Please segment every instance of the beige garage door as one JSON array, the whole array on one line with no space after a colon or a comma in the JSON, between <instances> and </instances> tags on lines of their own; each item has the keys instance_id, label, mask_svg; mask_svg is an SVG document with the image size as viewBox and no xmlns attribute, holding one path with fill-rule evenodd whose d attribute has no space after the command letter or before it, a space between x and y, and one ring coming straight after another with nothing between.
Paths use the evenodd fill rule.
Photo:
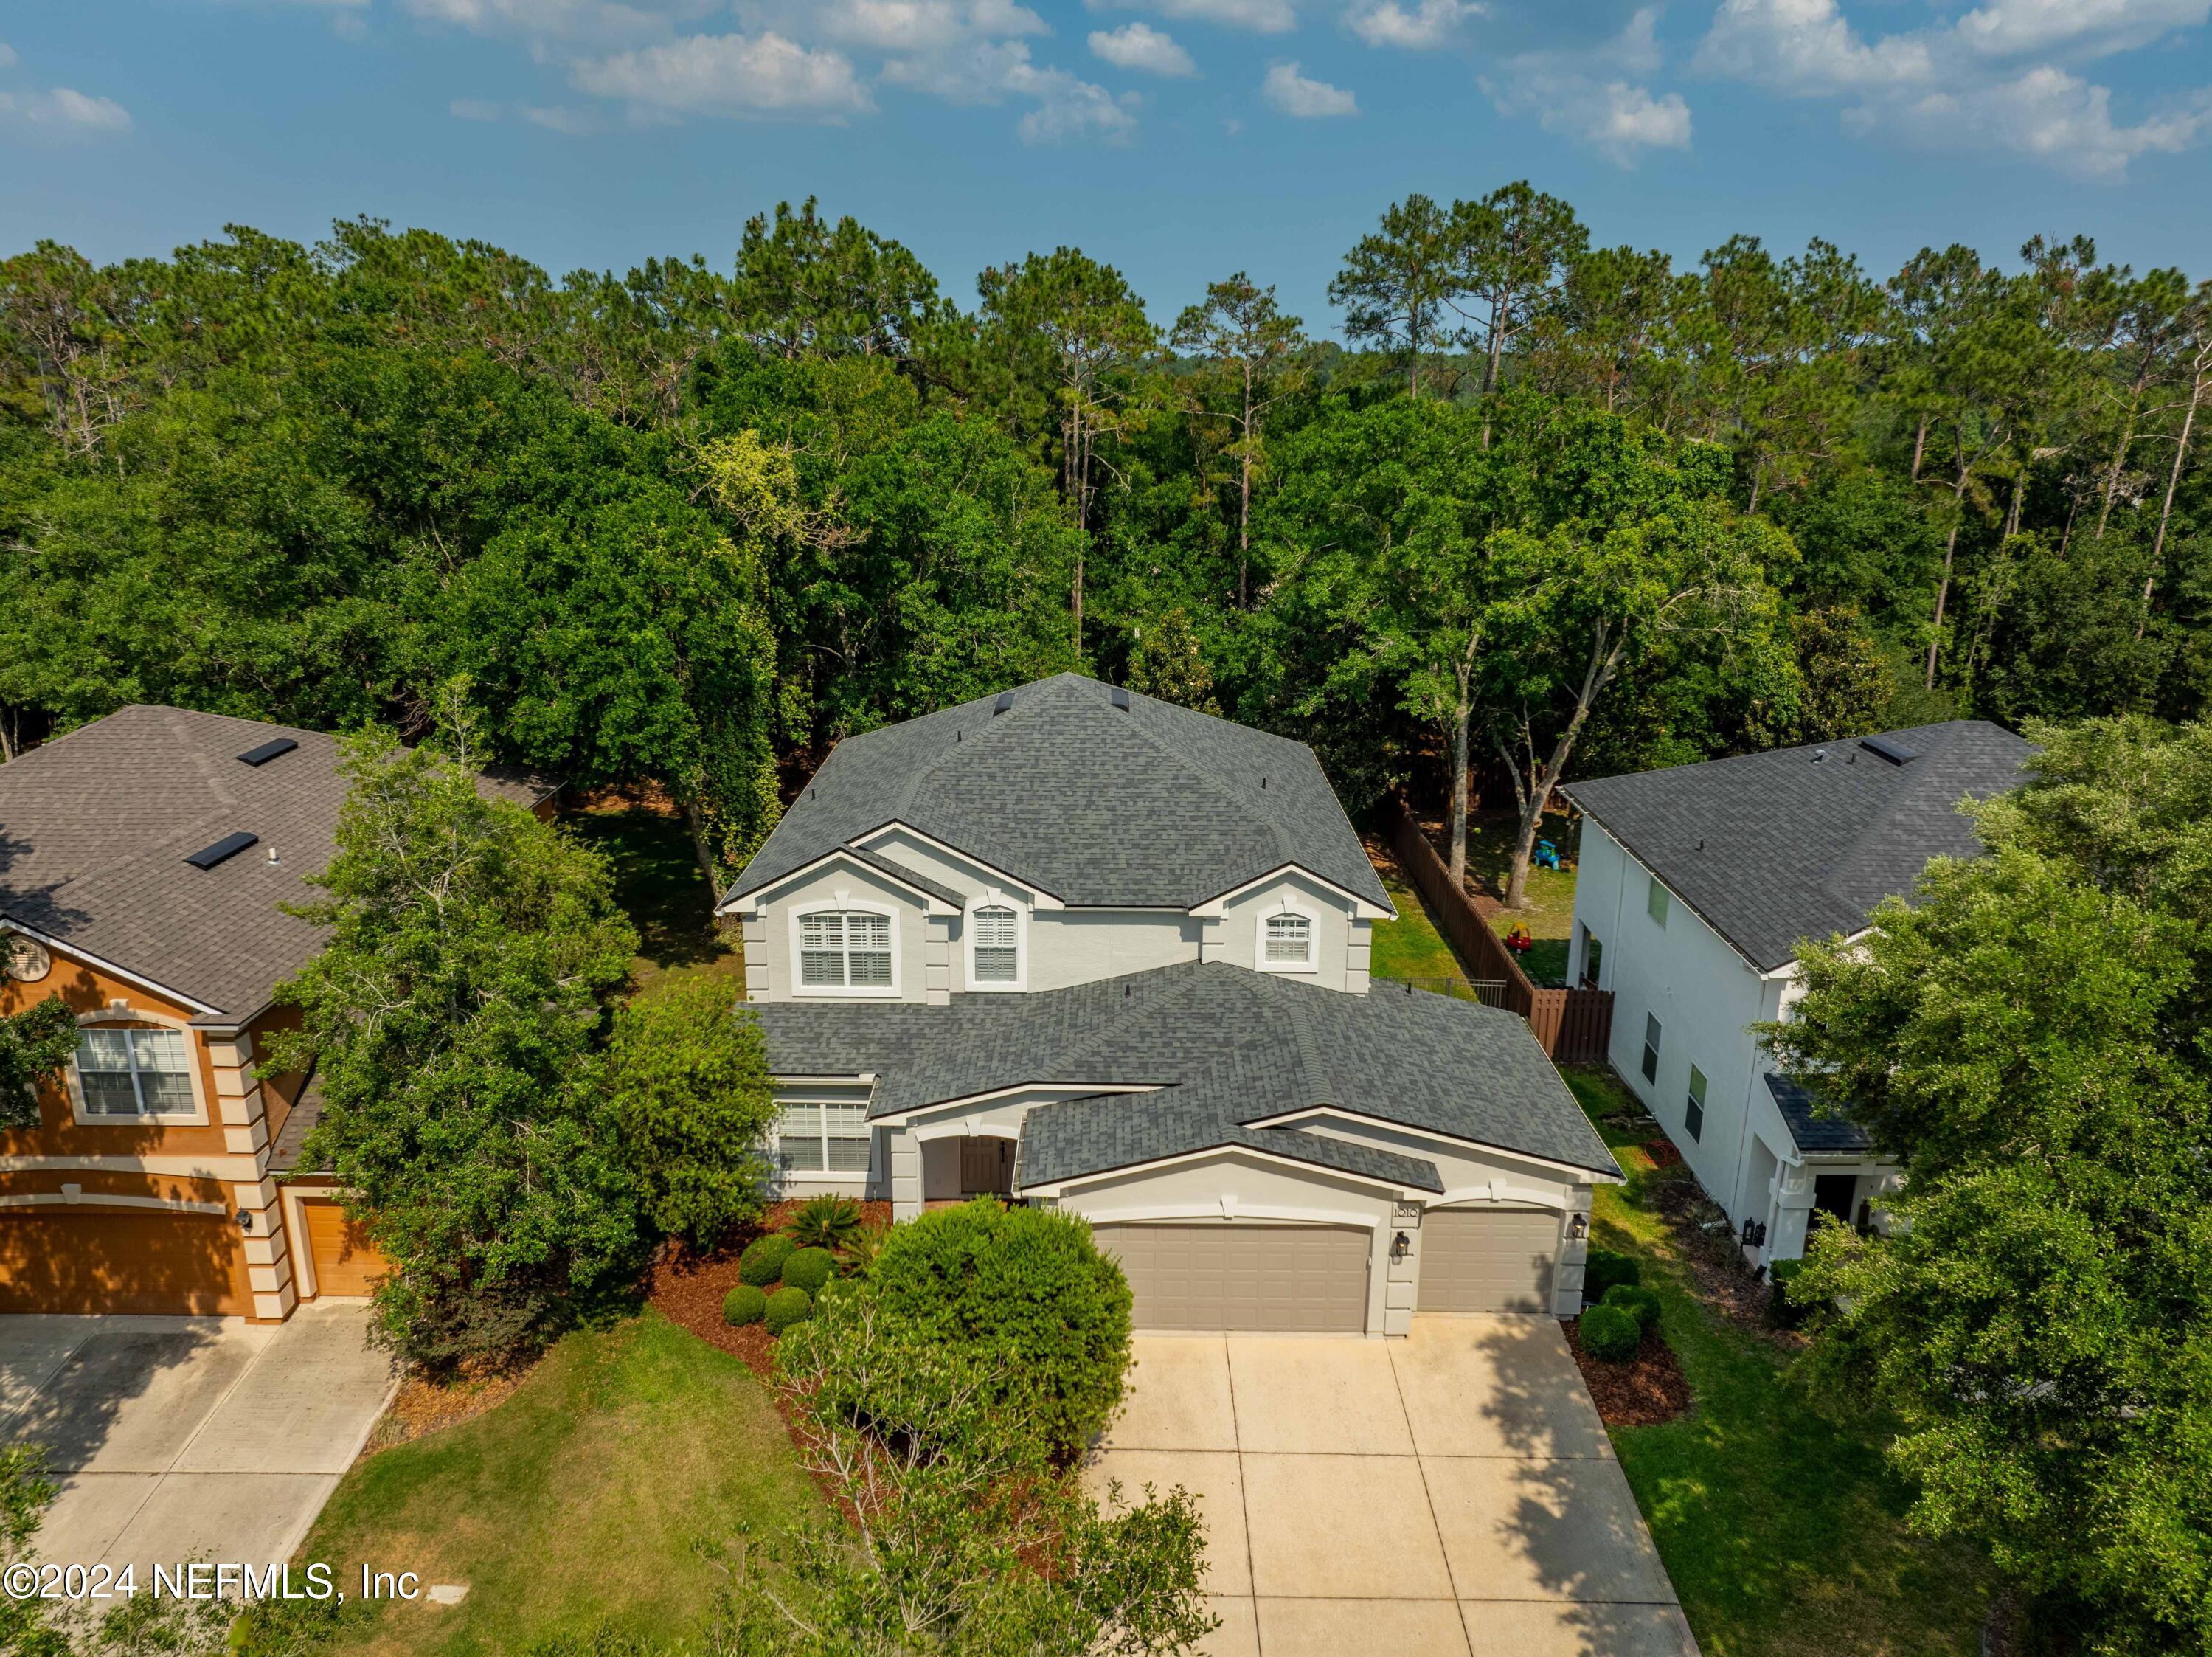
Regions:
<instances>
[{"instance_id":1,"label":"beige garage door","mask_svg":"<svg viewBox=\"0 0 2212 1657\"><path fill-rule=\"evenodd\" d=\"M1559 1217L1550 1210L1486 1209L1429 1210L1423 1217L1419 1235L1420 1271L1419 1309L1424 1312L1548 1312L1552 1310Z\"/></svg>"},{"instance_id":2,"label":"beige garage door","mask_svg":"<svg viewBox=\"0 0 2212 1657\"><path fill-rule=\"evenodd\" d=\"M1118 1258L1134 1294L1133 1322L1139 1330L1249 1331L1296 1332L1362 1331L1365 1327L1370 1232L1345 1227L1224 1222L1211 1225L1108 1224L1095 1228L1099 1248Z\"/></svg>"},{"instance_id":3,"label":"beige garage door","mask_svg":"<svg viewBox=\"0 0 2212 1657\"><path fill-rule=\"evenodd\" d=\"M0 1312L244 1315L252 1312L251 1289L237 1227L228 1217L143 1209L40 1208L0 1211Z\"/></svg>"}]
</instances>

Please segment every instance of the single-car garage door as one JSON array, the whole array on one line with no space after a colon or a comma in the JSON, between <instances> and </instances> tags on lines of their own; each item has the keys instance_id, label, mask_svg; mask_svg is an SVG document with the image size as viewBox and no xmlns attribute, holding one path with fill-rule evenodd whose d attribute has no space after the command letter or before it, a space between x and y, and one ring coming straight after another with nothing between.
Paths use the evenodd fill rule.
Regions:
<instances>
[{"instance_id":1,"label":"single-car garage door","mask_svg":"<svg viewBox=\"0 0 2212 1657\"><path fill-rule=\"evenodd\" d=\"M41 1209L0 1209L0 1312L40 1312L246 1315L252 1312L251 1290L237 1226L229 1217L137 1208Z\"/></svg>"},{"instance_id":2,"label":"single-car garage door","mask_svg":"<svg viewBox=\"0 0 2212 1657\"><path fill-rule=\"evenodd\" d=\"M319 1296L364 1296L373 1293L376 1280L389 1269L387 1260L369 1244L362 1228L348 1216L341 1203L329 1199L301 1199L301 1210L307 1240L315 1293Z\"/></svg>"},{"instance_id":3,"label":"single-car garage door","mask_svg":"<svg viewBox=\"0 0 2212 1657\"><path fill-rule=\"evenodd\" d=\"M1423 1312L1551 1312L1559 1235L1559 1215L1549 1209L1483 1209L1428 1210L1421 1221L1419 1309Z\"/></svg>"},{"instance_id":4,"label":"single-car garage door","mask_svg":"<svg viewBox=\"0 0 2212 1657\"><path fill-rule=\"evenodd\" d=\"M1101 1224L1094 1229L1100 1249L1118 1258L1133 1291L1133 1324L1140 1330L1248 1331L1296 1332L1361 1332L1365 1327L1370 1233L1347 1227L1224 1222L1212 1224Z\"/></svg>"}]
</instances>

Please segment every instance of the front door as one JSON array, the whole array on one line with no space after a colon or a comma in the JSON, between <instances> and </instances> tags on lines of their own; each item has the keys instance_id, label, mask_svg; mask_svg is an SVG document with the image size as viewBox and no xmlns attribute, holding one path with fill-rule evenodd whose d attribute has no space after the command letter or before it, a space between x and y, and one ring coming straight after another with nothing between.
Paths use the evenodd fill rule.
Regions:
<instances>
[{"instance_id":1,"label":"front door","mask_svg":"<svg viewBox=\"0 0 2212 1657\"><path fill-rule=\"evenodd\" d=\"M1814 1209L1830 1215L1846 1227L1853 1224L1853 1209L1858 1179L1856 1174L1826 1174L1814 1177Z\"/></svg>"},{"instance_id":2,"label":"front door","mask_svg":"<svg viewBox=\"0 0 2212 1657\"><path fill-rule=\"evenodd\" d=\"M963 1139L961 1155L961 1188L963 1195L992 1194L1010 1195L1013 1142L1004 1138L976 1136Z\"/></svg>"}]
</instances>

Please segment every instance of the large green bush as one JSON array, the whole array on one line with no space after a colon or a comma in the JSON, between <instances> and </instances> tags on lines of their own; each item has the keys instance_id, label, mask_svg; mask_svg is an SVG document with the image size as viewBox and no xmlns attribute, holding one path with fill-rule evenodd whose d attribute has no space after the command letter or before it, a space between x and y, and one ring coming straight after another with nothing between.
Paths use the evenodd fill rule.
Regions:
<instances>
[{"instance_id":1,"label":"large green bush","mask_svg":"<svg viewBox=\"0 0 2212 1657\"><path fill-rule=\"evenodd\" d=\"M1577 1324L1583 1349L1592 1357L1606 1362L1619 1363L1633 1359L1640 1345L1642 1329L1635 1317L1622 1307L1601 1303L1584 1309Z\"/></svg>"},{"instance_id":2,"label":"large green bush","mask_svg":"<svg viewBox=\"0 0 2212 1657\"><path fill-rule=\"evenodd\" d=\"M1778 1327L1796 1329L1804 1323L1811 1308L1792 1296L1790 1287L1806 1268L1803 1259L1775 1261L1769 1266L1768 1276L1771 1287L1769 1310L1771 1320Z\"/></svg>"},{"instance_id":3,"label":"large green bush","mask_svg":"<svg viewBox=\"0 0 2212 1657\"><path fill-rule=\"evenodd\" d=\"M1607 1290L1617 1285L1640 1285L1641 1276L1640 1262L1629 1255L1593 1246L1589 1249L1584 1269L1583 1293L1586 1301L1602 1301Z\"/></svg>"},{"instance_id":4,"label":"large green bush","mask_svg":"<svg viewBox=\"0 0 2212 1657\"><path fill-rule=\"evenodd\" d=\"M980 1202L929 1213L891 1229L868 1281L884 1310L945 1341L966 1344L988 1355L1006 1396L1033 1405L1056 1453L1073 1456L1105 1424L1121 1398L1130 1336L1131 1293L1118 1267L1097 1251L1086 1222L1067 1214Z\"/></svg>"},{"instance_id":5,"label":"large green bush","mask_svg":"<svg viewBox=\"0 0 2212 1657\"><path fill-rule=\"evenodd\" d=\"M741 1282L730 1290L724 1301L722 1310L725 1324L733 1326L742 1326L762 1321L766 1310L767 1296L760 1287Z\"/></svg>"},{"instance_id":6,"label":"large green bush","mask_svg":"<svg viewBox=\"0 0 2212 1657\"><path fill-rule=\"evenodd\" d=\"M772 1234L762 1237L746 1247L739 1258L739 1276L744 1283L763 1288L779 1280L786 1262L796 1247L790 1239L779 1234Z\"/></svg>"},{"instance_id":7,"label":"large green bush","mask_svg":"<svg viewBox=\"0 0 2212 1657\"><path fill-rule=\"evenodd\" d=\"M1659 1327L1662 1317L1662 1306L1658 1296L1650 1289L1634 1284L1616 1284L1605 1291L1600 1304L1618 1307L1630 1313L1643 1330L1651 1330Z\"/></svg>"},{"instance_id":8,"label":"large green bush","mask_svg":"<svg viewBox=\"0 0 2212 1657\"><path fill-rule=\"evenodd\" d=\"M782 1280L786 1284L805 1290L811 1295L818 1293L836 1273L836 1258L827 1248L806 1247L797 1250L786 1258L782 1265Z\"/></svg>"},{"instance_id":9,"label":"large green bush","mask_svg":"<svg viewBox=\"0 0 2212 1657\"><path fill-rule=\"evenodd\" d=\"M812 1311L812 1299L805 1291L796 1287L786 1286L776 1290L766 1299L763 1317L764 1328L769 1335L780 1335L786 1330L809 1319Z\"/></svg>"}]
</instances>

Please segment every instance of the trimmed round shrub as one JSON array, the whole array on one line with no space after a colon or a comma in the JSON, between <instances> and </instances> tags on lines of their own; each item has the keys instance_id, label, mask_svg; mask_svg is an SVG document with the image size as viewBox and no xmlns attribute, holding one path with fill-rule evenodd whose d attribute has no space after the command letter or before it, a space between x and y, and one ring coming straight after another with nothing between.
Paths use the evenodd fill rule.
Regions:
<instances>
[{"instance_id":1,"label":"trimmed round shrub","mask_svg":"<svg viewBox=\"0 0 2212 1657\"><path fill-rule=\"evenodd\" d=\"M836 1258L830 1251L817 1246L797 1249L782 1262L781 1278L785 1284L805 1291L811 1295L818 1293L836 1273Z\"/></svg>"},{"instance_id":2,"label":"trimmed round shrub","mask_svg":"<svg viewBox=\"0 0 2212 1657\"><path fill-rule=\"evenodd\" d=\"M778 1280L786 1262L797 1247L790 1239L779 1234L772 1234L760 1238L746 1247L739 1257L739 1275L742 1283L763 1288Z\"/></svg>"},{"instance_id":3,"label":"trimmed round shrub","mask_svg":"<svg viewBox=\"0 0 2212 1657\"><path fill-rule=\"evenodd\" d=\"M793 1325L806 1321L812 1313L812 1299L805 1289L787 1285L777 1289L765 1298L763 1320L767 1333L778 1336Z\"/></svg>"},{"instance_id":4,"label":"trimmed round shrub","mask_svg":"<svg viewBox=\"0 0 2212 1657\"><path fill-rule=\"evenodd\" d=\"M1661 1324L1662 1307L1659 1298L1652 1290L1634 1284L1617 1284L1605 1290L1601 1305L1621 1307L1635 1318L1640 1328L1646 1331L1656 1329Z\"/></svg>"},{"instance_id":5,"label":"trimmed round shrub","mask_svg":"<svg viewBox=\"0 0 2212 1657\"><path fill-rule=\"evenodd\" d=\"M1073 1457L1103 1426L1121 1399L1131 1332L1131 1293L1117 1264L1097 1250L1087 1222L1060 1211L1027 1208L1004 1209L988 1200L929 1212L890 1230L867 1280L881 1307L939 1341L960 1344L991 1362L1005 1397L1036 1409L1041 1428L1054 1453Z\"/></svg>"},{"instance_id":6,"label":"trimmed round shrub","mask_svg":"<svg viewBox=\"0 0 2212 1657\"><path fill-rule=\"evenodd\" d=\"M1641 1285L1640 1263L1632 1257L1611 1250L1593 1246L1589 1249L1584 1269L1583 1292L1585 1301L1601 1301L1607 1291L1616 1285Z\"/></svg>"},{"instance_id":7,"label":"trimmed round shrub","mask_svg":"<svg viewBox=\"0 0 2212 1657\"><path fill-rule=\"evenodd\" d=\"M731 1289L723 1302L722 1313L726 1325L741 1326L760 1322L764 1316L768 1297L760 1287L741 1282Z\"/></svg>"},{"instance_id":8,"label":"trimmed round shrub","mask_svg":"<svg viewBox=\"0 0 2212 1657\"><path fill-rule=\"evenodd\" d=\"M1585 1309L1579 1317L1577 1325L1582 1349L1594 1359L1610 1363L1622 1363L1633 1359L1640 1345L1642 1331L1634 1315L1621 1307L1602 1303Z\"/></svg>"}]
</instances>

